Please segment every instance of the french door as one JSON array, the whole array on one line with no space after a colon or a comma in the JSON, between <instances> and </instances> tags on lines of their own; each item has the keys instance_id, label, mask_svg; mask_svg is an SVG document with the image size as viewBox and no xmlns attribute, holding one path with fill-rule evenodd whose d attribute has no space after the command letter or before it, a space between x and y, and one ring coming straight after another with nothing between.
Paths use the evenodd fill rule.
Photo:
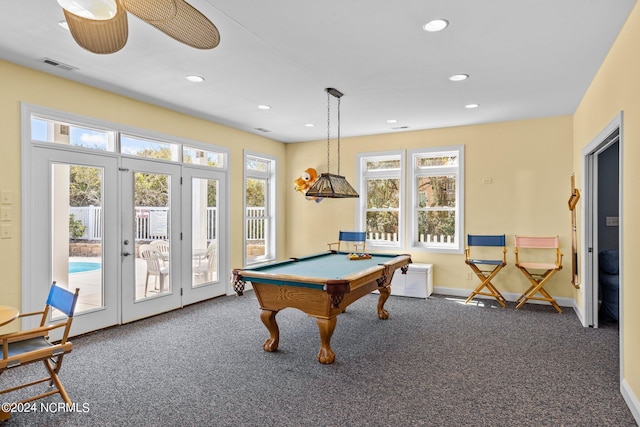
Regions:
<instances>
[{"instance_id":1,"label":"french door","mask_svg":"<svg viewBox=\"0 0 640 427\"><path fill-rule=\"evenodd\" d=\"M188 304L225 294L226 260L225 253L227 230L222 224L226 224L226 211L223 207L226 196L225 173L191 167L184 166L183 171L183 238L183 261L182 266L183 304Z\"/></svg>"},{"instance_id":2,"label":"french door","mask_svg":"<svg viewBox=\"0 0 640 427\"><path fill-rule=\"evenodd\" d=\"M122 319L123 323L177 308L182 305L181 256L181 167L175 164L141 159L122 158L119 170L121 182L121 214L120 253L122 265Z\"/></svg>"},{"instance_id":3,"label":"french door","mask_svg":"<svg viewBox=\"0 0 640 427\"><path fill-rule=\"evenodd\" d=\"M25 192L27 201L24 232L25 238L23 279L25 296L23 311L36 311L41 309L52 281L70 290L81 289L72 334L76 335L146 317L226 293L227 262L226 257L227 236L226 199L226 173L202 167L181 165L169 162L104 153L97 154L56 146L34 146L31 151L31 160Z\"/></svg>"},{"instance_id":4,"label":"french door","mask_svg":"<svg viewBox=\"0 0 640 427\"><path fill-rule=\"evenodd\" d=\"M117 237L113 231L118 229L118 198L116 185L118 165L117 157L104 155L98 156L70 150L37 147L32 150L31 190L28 209L25 245L28 258L25 262L24 277L27 304L26 311L40 311L44 305L49 286L53 280L59 285L72 291L76 288L81 289L71 333L75 335L117 324L119 319L118 306L119 259ZM24 318L27 323L38 319ZM73 207L79 205L88 207L83 209ZM55 310L51 317L56 317Z\"/></svg>"}]
</instances>

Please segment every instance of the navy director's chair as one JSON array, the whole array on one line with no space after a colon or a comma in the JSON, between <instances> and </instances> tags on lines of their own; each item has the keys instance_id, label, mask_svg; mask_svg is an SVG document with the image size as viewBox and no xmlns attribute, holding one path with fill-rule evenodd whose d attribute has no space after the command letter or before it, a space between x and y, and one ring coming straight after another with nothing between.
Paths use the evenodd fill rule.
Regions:
<instances>
[{"instance_id":1,"label":"navy director's chair","mask_svg":"<svg viewBox=\"0 0 640 427\"><path fill-rule=\"evenodd\" d=\"M476 295L489 296L495 298L500 305L504 308L506 305L506 299L491 282L491 281L506 264L506 242L505 235L468 235L467 242L467 246L465 249L465 262L474 272L481 282L473 291L464 303L470 302ZM502 248L502 259L475 259L471 258L471 247L485 247Z\"/></svg>"},{"instance_id":2,"label":"navy director's chair","mask_svg":"<svg viewBox=\"0 0 640 427\"><path fill-rule=\"evenodd\" d=\"M40 325L36 328L0 335L0 342L2 346L2 357L0 361L0 375L6 370L37 362L43 362L49 375L44 378L0 391L0 395L33 386L48 381L51 389L33 397L27 398L19 402L23 404L55 394L59 393L64 401L71 407L72 402L62 384L58 375L62 365L63 356L72 350L72 343L67 340L74 315L79 289L71 292L54 284L51 285L45 308L41 311L21 314L17 317L41 316ZM51 342L49 338L49 331L62 328L62 339L58 342ZM63 319L48 324L48 317L55 308L55 316L63 315ZM0 411L0 420L9 418L10 414ZM6 400L0 398L0 402Z\"/></svg>"},{"instance_id":3,"label":"navy director's chair","mask_svg":"<svg viewBox=\"0 0 640 427\"><path fill-rule=\"evenodd\" d=\"M337 251L340 251L340 242L352 242L355 248L355 252L364 252L366 243L366 232L361 232L339 231L339 238L337 242L329 243L328 242L329 250L333 250L333 245L337 245ZM358 250L359 247L362 247L362 249Z\"/></svg>"}]
</instances>

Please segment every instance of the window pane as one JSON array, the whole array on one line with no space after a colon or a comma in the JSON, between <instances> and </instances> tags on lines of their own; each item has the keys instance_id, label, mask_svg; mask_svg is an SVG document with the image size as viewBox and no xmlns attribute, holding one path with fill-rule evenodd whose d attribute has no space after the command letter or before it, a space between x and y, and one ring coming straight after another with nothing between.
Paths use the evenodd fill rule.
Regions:
<instances>
[{"instance_id":1,"label":"window pane","mask_svg":"<svg viewBox=\"0 0 640 427\"><path fill-rule=\"evenodd\" d=\"M112 137L113 132L72 125L65 123L46 119L33 117L31 121L31 136L33 140L47 142L62 144L91 149L109 151L113 151Z\"/></svg>"},{"instance_id":2,"label":"window pane","mask_svg":"<svg viewBox=\"0 0 640 427\"><path fill-rule=\"evenodd\" d=\"M107 150L108 144L108 132L73 126L69 126L70 145L100 150Z\"/></svg>"},{"instance_id":3,"label":"window pane","mask_svg":"<svg viewBox=\"0 0 640 427\"><path fill-rule=\"evenodd\" d=\"M396 242L398 239L399 216L397 211L367 211L366 216L366 222L367 236L369 240L373 240L377 243L380 241L391 241Z\"/></svg>"},{"instance_id":4,"label":"window pane","mask_svg":"<svg viewBox=\"0 0 640 427\"><path fill-rule=\"evenodd\" d=\"M400 183L399 179L367 179L367 209L376 208L399 208L399 187Z\"/></svg>"},{"instance_id":5,"label":"window pane","mask_svg":"<svg viewBox=\"0 0 640 427\"><path fill-rule=\"evenodd\" d=\"M247 158L246 161L246 169L249 170L263 172L268 172L269 168L269 161L262 160L255 158Z\"/></svg>"},{"instance_id":6,"label":"window pane","mask_svg":"<svg viewBox=\"0 0 640 427\"><path fill-rule=\"evenodd\" d=\"M31 123L31 139L36 141L40 141L49 142L47 136L48 122L42 119L32 118Z\"/></svg>"},{"instance_id":7,"label":"window pane","mask_svg":"<svg viewBox=\"0 0 640 427\"><path fill-rule=\"evenodd\" d=\"M217 210L218 180L198 178L192 178L192 288L218 280L218 260L217 241L218 219Z\"/></svg>"},{"instance_id":8,"label":"window pane","mask_svg":"<svg viewBox=\"0 0 640 427\"><path fill-rule=\"evenodd\" d=\"M248 261L252 261L257 258L265 256L266 252L266 228L267 224L266 211L266 194L267 180L248 178L246 186L246 218L245 222L246 232L246 252Z\"/></svg>"},{"instance_id":9,"label":"window pane","mask_svg":"<svg viewBox=\"0 0 640 427\"><path fill-rule=\"evenodd\" d=\"M417 163L415 167L420 168L439 167L446 166L458 166L458 157L457 153L434 153L433 155L421 156L416 158Z\"/></svg>"},{"instance_id":10,"label":"window pane","mask_svg":"<svg viewBox=\"0 0 640 427\"><path fill-rule=\"evenodd\" d=\"M53 164L52 169L52 190L53 202L51 206L52 231L51 238L52 252L51 257L52 275L59 284L67 289L81 288L76 313L103 308L104 304L103 235L104 230L102 213L104 176L104 168L69 164ZM54 318L62 314L54 309Z\"/></svg>"},{"instance_id":11,"label":"window pane","mask_svg":"<svg viewBox=\"0 0 640 427\"><path fill-rule=\"evenodd\" d=\"M265 205L266 186L267 184L266 180L249 178L247 179L246 192L246 207L264 207Z\"/></svg>"},{"instance_id":12,"label":"window pane","mask_svg":"<svg viewBox=\"0 0 640 427\"><path fill-rule=\"evenodd\" d=\"M170 273L171 258L170 247L170 221L171 215L170 208L170 176L165 174L141 172L134 172L134 198L135 206L131 214L134 219L134 229L136 245L135 276L136 292L136 301L152 296L171 292Z\"/></svg>"},{"instance_id":13,"label":"window pane","mask_svg":"<svg viewBox=\"0 0 640 427\"><path fill-rule=\"evenodd\" d=\"M422 211L418 212L418 241L426 243L455 244L455 211Z\"/></svg>"},{"instance_id":14,"label":"window pane","mask_svg":"<svg viewBox=\"0 0 640 427\"><path fill-rule=\"evenodd\" d=\"M383 160L381 161L366 161L366 168L368 171L379 170L400 170L400 160Z\"/></svg>"},{"instance_id":15,"label":"window pane","mask_svg":"<svg viewBox=\"0 0 640 427\"><path fill-rule=\"evenodd\" d=\"M455 189L456 181L456 176L430 176L426 177L421 177L417 178L418 208L439 207L456 207L456 193Z\"/></svg>"},{"instance_id":16,"label":"window pane","mask_svg":"<svg viewBox=\"0 0 640 427\"><path fill-rule=\"evenodd\" d=\"M183 163L203 165L214 167L224 167L223 157L222 153L213 152L191 147L185 146L183 148Z\"/></svg>"},{"instance_id":17,"label":"window pane","mask_svg":"<svg viewBox=\"0 0 640 427\"><path fill-rule=\"evenodd\" d=\"M144 139L125 135L121 135L121 153L143 157L168 160L177 161L178 159L178 145L166 142Z\"/></svg>"}]
</instances>

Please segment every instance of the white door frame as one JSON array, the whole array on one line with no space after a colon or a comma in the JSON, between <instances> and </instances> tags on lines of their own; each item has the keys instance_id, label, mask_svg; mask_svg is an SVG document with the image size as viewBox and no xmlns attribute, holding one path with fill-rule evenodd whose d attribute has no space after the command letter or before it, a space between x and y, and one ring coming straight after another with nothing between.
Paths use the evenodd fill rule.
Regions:
<instances>
[{"instance_id":1,"label":"white door frame","mask_svg":"<svg viewBox=\"0 0 640 427\"><path fill-rule=\"evenodd\" d=\"M582 249L583 257L583 292L585 312L585 326L597 326L598 296L597 278L598 258L597 260L598 246L597 235L598 213L597 180L598 176L597 163L597 156L612 144L607 138L619 129L619 191L620 195L619 202L619 235L620 247L622 248L623 231L622 204L622 157L623 149L622 126L622 111L582 150L583 162L583 186L584 190L583 229ZM623 288L621 283L621 293Z\"/></svg>"},{"instance_id":2,"label":"white door frame","mask_svg":"<svg viewBox=\"0 0 640 427\"><path fill-rule=\"evenodd\" d=\"M582 268L583 284L582 288L584 305L584 326L598 327L598 288L597 283L598 259L597 255L598 251L597 233L598 215L597 180L598 176L597 165L597 156L614 142L607 139L618 129L619 158L619 204L618 208L619 222L619 248L620 252L619 263L619 270L623 272L623 241L624 237L623 228L623 152L623 113L622 111L582 150L583 168L584 208L582 214L582 221L583 225L581 250L583 259ZM619 329L620 380L623 376L624 321L623 310L623 304L620 304ZM619 301L624 301L624 284L623 275L620 274Z\"/></svg>"}]
</instances>

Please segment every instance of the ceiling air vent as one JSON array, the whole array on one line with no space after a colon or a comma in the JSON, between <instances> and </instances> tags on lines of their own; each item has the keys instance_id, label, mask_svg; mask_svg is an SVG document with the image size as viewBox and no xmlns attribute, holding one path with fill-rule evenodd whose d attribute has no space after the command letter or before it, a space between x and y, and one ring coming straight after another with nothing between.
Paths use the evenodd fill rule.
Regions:
<instances>
[{"instance_id":1,"label":"ceiling air vent","mask_svg":"<svg viewBox=\"0 0 640 427\"><path fill-rule=\"evenodd\" d=\"M40 61L46 64L69 71L73 71L79 69L76 67L74 67L70 65L66 64L47 58L42 58Z\"/></svg>"},{"instance_id":2,"label":"ceiling air vent","mask_svg":"<svg viewBox=\"0 0 640 427\"><path fill-rule=\"evenodd\" d=\"M263 128L255 128L255 130L256 130L267 133L267 132L271 132L267 129Z\"/></svg>"},{"instance_id":3,"label":"ceiling air vent","mask_svg":"<svg viewBox=\"0 0 640 427\"><path fill-rule=\"evenodd\" d=\"M391 129L394 130L398 130L407 129L410 127L405 125L405 126L392 127Z\"/></svg>"}]
</instances>

